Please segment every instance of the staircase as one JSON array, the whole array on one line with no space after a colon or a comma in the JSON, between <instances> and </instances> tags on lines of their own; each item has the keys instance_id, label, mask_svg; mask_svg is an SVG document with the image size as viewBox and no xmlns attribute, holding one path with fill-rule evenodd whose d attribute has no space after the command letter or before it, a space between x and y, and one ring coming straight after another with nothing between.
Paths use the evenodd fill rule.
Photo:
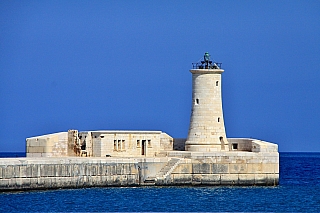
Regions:
<instances>
[{"instance_id":1,"label":"staircase","mask_svg":"<svg viewBox=\"0 0 320 213\"><path fill-rule=\"evenodd\" d=\"M171 158L167 164L155 175L157 176L153 176L146 178L146 180L144 182L145 185L156 185L154 184L158 181L156 180L160 180L164 181L178 165L180 161L180 159L178 158Z\"/></svg>"}]
</instances>

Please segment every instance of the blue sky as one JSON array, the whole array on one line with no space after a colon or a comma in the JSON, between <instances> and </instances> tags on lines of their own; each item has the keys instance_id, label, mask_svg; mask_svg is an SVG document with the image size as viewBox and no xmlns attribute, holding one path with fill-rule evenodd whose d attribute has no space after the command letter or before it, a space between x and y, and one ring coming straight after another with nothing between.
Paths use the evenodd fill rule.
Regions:
<instances>
[{"instance_id":1,"label":"blue sky","mask_svg":"<svg viewBox=\"0 0 320 213\"><path fill-rule=\"evenodd\" d=\"M224 115L227 137L250 137L278 143L280 151L306 151L319 152L320 100L319 95L320 81L320 1L272 1L140 1L34 1L0 1L0 8L0 152L13 151L25 151L25 138L33 136L73 129L86 130L161 130L177 138L187 137L191 108L191 64L203 56L204 52L209 52L213 60L221 62L224 69L222 87Z\"/></svg>"}]
</instances>

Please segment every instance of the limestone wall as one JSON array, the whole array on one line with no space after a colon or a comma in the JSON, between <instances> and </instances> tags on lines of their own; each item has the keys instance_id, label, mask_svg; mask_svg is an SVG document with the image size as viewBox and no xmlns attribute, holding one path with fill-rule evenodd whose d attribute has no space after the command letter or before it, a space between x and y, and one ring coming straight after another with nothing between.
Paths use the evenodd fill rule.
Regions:
<instances>
[{"instance_id":1,"label":"limestone wall","mask_svg":"<svg viewBox=\"0 0 320 213\"><path fill-rule=\"evenodd\" d=\"M277 185L279 181L279 153L230 152L228 154L208 153L208 154L189 152L175 152L170 153L175 157L139 158L83 158L79 157L57 158L6 158L0 159L0 191L13 190L64 188L98 187L113 186L132 186L147 185L146 180L151 177L155 177L152 184L157 185L267 185ZM171 159L176 159L175 164L170 166ZM177 153L182 155L178 158Z\"/></svg>"},{"instance_id":2,"label":"limestone wall","mask_svg":"<svg viewBox=\"0 0 320 213\"><path fill-rule=\"evenodd\" d=\"M149 172L155 172L161 169L163 165L167 162L167 158L159 159L147 159L139 160L135 159L95 158L81 158L18 158L12 159L6 158L0 159L0 191L36 189L69 188L96 187L101 186L139 186L149 174Z\"/></svg>"},{"instance_id":3,"label":"limestone wall","mask_svg":"<svg viewBox=\"0 0 320 213\"><path fill-rule=\"evenodd\" d=\"M68 130L68 132L63 132L39 136L26 139L27 153L27 157L67 157L65 156L74 157L104 157L108 156L117 157L138 157L142 156L147 157L155 157L159 152L173 150L173 138L164 132L158 131L115 131L111 130L93 131L86 131L78 132L78 130Z\"/></svg>"},{"instance_id":4,"label":"limestone wall","mask_svg":"<svg viewBox=\"0 0 320 213\"><path fill-rule=\"evenodd\" d=\"M68 156L68 133L66 132L59 132L61 133L56 133L45 135L28 138L26 140L26 151L27 157L49 157Z\"/></svg>"},{"instance_id":5,"label":"limestone wall","mask_svg":"<svg viewBox=\"0 0 320 213\"><path fill-rule=\"evenodd\" d=\"M212 156L201 154L203 153L191 153L190 155L191 159L185 159L179 163L170 176L164 181L168 184L172 183L175 185L185 185L190 184L195 185L199 184L204 185L278 185L279 181L279 154L275 152L271 153L229 152L224 153L213 153Z\"/></svg>"},{"instance_id":6,"label":"limestone wall","mask_svg":"<svg viewBox=\"0 0 320 213\"><path fill-rule=\"evenodd\" d=\"M156 156L160 151L172 150L173 144L173 138L166 134L160 131L92 131L93 143L93 156L98 157L112 156L113 157L140 157L138 156L152 157Z\"/></svg>"},{"instance_id":7,"label":"limestone wall","mask_svg":"<svg viewBox=\"0 0 320 213\"><path fill-rule=\"evenodd\" d=\"M229 149L232 151L239 151L258 152L278 152L278 145L273 143L268 142L259 140L258 139L244 138L228 138L229 144Z\"/></svg>"},{"instance_id":8,"label":"limestone wall","mask_svg":"<svg viewBox=\"0 0 320 213\"><path fill-rule=\"evenodd\" d=\"M202 152L180 151L170 151L173 139L165 133L158 132L138 133L119 132L113 133L95 131L97 132L80 134L81 138L71 142L77 146L83 144L83 137L92 135L92 155L97 157L84 158L78 157L54 157L52 153L58 153L57 155L68 154L63 152L59 146L63 145L67 147L67 133L59 133L26 139L28 151L39 149L40 156L49 153L51 158L33 158L29 156L38 152L27 152L28 158L0 159L0 190L40 189L109 186L167 185L279 185L279 160L278 145L256 139L240 138L229 139L230 151ZM185 139L175 139L176 147L185 144ZM164 150L155 157L147 157L149 153L154 154L157 150ZM141 140L145 141L145 155L141 156L142 145ZM128 157L131 153L139 155L139 157ZM114 157L115 151L120 153L118 157ZM156 143L148 144L148 140ZM127 154L125 149L131 149ZM112 153L111 157L107 153ZM113 141L118 143L109 143ZM149 151L154 148L153 152Z\"/></svg>"}]
</instances>

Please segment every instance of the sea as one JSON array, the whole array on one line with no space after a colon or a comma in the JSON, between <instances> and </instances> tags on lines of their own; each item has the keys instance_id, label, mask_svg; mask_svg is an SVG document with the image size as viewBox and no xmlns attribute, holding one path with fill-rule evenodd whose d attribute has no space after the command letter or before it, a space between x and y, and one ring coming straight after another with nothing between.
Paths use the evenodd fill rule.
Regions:
<instances>
[{"instance_id":1,"label":"sea","mask_svg":"<svg viewBox=\"0 0 320 213\"><path fill-rule=\"evenodd\" d=\"M264 187L258 186L242 187L238 186L192 187L113 187L100 188L68 189L37 191L5 192L0 192L0 212L320 212L320 153L288 153L282 152L280 155L280 182L279 186L272 186ZM0 157L23 157L26 153L13 153L7 154L1 153Z\"/></svg>"}]
</instances>

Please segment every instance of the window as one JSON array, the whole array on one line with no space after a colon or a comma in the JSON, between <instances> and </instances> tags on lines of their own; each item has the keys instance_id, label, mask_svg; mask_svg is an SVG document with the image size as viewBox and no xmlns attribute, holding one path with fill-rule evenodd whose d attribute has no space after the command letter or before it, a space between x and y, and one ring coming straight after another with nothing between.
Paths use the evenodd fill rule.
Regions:
<instances>
[{"instance_id":1,"label":"window","mask_svg":"<svg viewBox=\"0 0 320 213\"><path fill-rule=\"evenodd\" d=\"M117 142L118 141L114 140L114 149L116 152L117 148Z\"/></svg>"},{"instance_id":2,"label":"window","mask_svg":"<svg viewBox=\"0 0 320 213\"><path fill-rule=\"evenodd\" d=\"M220 122L220 117L218 117L218 122Z\"/></svg>"},{"instance_id":3,"label":"window","mask_svg":"<svg viewBox=\"0 0 320 213\"><path fill-rule=\"evenodd\" d=\"M140 140L137 140L137 147L140 147Z\"/></svg>"},{"instance_id":4,"label":"window","mask_svg":"<svg viewBox=\"0 0 320 213\"><path fill-rule=\"evenodd\" d=\"M100 136L100 138L104 138L104 136Z\"/></svg>"},{"instance_id":5,"label":"window","mask_svg":"<svg viewBox=\"0 0 320 213\"><path fill-rule=\"evenodd\" d=\"M216 86L220 85L219 84L219 81L216 81Z\"/></svg>"},{"instance_id":6,"label":"window","mask_svg":"<svg viewBox=\"0 0 320 213\"><path fill-rule=\"evenodd\" d=\"M121 140L118 140L118 148L117 146L118 149L116 150L121 150L122 149L121 146Z\"/></svg>"},{"instance_id":7,"label":"window","mask_svg":"<svg viewBox=\"0 0 320 213\"><path fill-rule=\"evenodd\" d=\"M238 144L237 143L233 143L232 145L232 149L235 150L239 149L238 148Z\"/></svg>"},{"instance_id":8,"label":"window","mask_svg":"<svg viewBox=\"0 0 320 213\"><path fill-rule=\"evenodd\" d=\"M122 140L122 150L125 150L125 140Z\"/></svg>"},{"instance_id":9,"label":"window","mask_svg":"<svg viewBox=\"0 0 320 213\"><path fill-rule=\"evenodd\" d=\"M195 105L198 105L199 103L199 99L195 99Z\"/></svg>"},{"instance_id":10,"label":"window","mask_svg":"<svg viewBox=\"0 0 320 213\"><path fill-rule=\"evenodd\" d=\"M151 147L151 140L148 140L148 147Z\"/></svg>"}]
</instances>

